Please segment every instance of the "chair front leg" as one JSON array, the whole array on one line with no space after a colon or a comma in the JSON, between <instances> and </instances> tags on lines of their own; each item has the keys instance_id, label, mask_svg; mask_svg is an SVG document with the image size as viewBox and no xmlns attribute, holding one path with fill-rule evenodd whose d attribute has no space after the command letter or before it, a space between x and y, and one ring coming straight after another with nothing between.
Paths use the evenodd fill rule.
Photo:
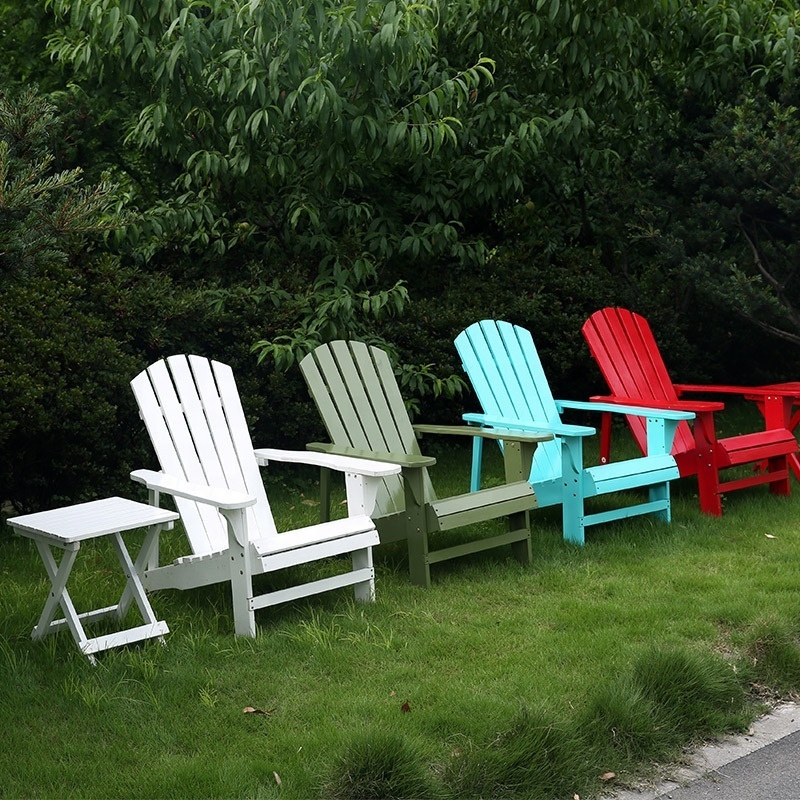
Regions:
<instances>
[{"instance_id":1,"label":"chair front leg","mask_svg":"<svg viewBox=\"0 0 800 800\"><path fill-rule=\"evenodd\" d=\"M610 412L602 412L601 417L600 446L600 463L603 464L609 463L611 455L611 447L612 425L613 420Z\"/></svg>"},{"instance_id":2,"label":"chair front leg","mask_svg":"<svg viewBox=\"0 0 800 800\"><path fill-rule=\"evenodd\" d=\"M719 488L719 469L716 456L717 442L713 416L713 412L701 412L696 415L693 427L697 473L698 488L701 510L705 513L715 516L722 516L721 494Z\"/></svg>"},{"instance_id":3,"label":"chair front leg","mask_svg":"<svg viewBox=\"0 0 800 800\"><path fill-rule=\"evenodd\" d=\"M659 417L646 417L647 455L664 455L670 453L678 423L678 420L669 420ZM665 522L671 522L670 486L669 481L650 486L648 491L650 502L663 504L664 507L660 510L653 512L653 516Z\"/></svg>"},{"instance_id":4,"label":"chair front leg","mask_svg":"<svg viewBox=\"0 0 800 800\"><path fill-rule=\"evenodd\" d=\"M366 476L361 474L345 472L345 481L348 516L361 515L372 516L374 511L378 492L382 479L378 477Z\"/></svg>"},{"instance_id":5,"label":"chair front leg","mask_svg":"<svg viewBox=\"0 0 800 800\"><path fill-rule=\"evenodd\" d=\"M582 441L579 437L566 436L561 438L562 446L562 525L564 540L581 545L585 543L585 525Z\"/></svg>"},{"instance_id":6,"label":"chair front leg","mask_svg":"<svg viewBox=\"0 0 800 800\"><path fill-rule=\"evenodd\" d=\"M235 634L252 638L256 636L255 615L253 605L252 567L245 509L219 509L226 520L228 531L231 586Z\"/></svg>"},{"instance_id":7,"label":"chair front leg","mask_svg":"<svg viewBox=\"0 0 800 800\"><path fill-rule=\"evenodd\" d=\"M410 577L412 583L426 588L430 588L430 565L428 561L429 548L427 511L424 498L424 469L403 469L406 526Z\"/></svg>"}]
</instances>

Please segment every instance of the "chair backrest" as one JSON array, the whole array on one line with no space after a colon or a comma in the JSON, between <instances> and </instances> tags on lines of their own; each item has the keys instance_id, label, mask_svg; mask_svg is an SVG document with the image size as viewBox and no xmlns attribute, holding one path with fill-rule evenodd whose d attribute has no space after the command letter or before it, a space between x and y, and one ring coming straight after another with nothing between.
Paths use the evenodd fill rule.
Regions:
<instances>
[{"instance_id":1,"label":"chair backrest","mask_svg":"<svg viewBox=\"0 0 800 800\"><path fill-rule=\"evenodd\" d=\"M232 370L226 365L197 356L176 355L154 363L130 383L163 472L199 485L222 487L244 492L256 497L258 502L247 510L248 534L253 539L274 535L276 530L260 474ZM202 554L225 550L228 546L226 523L220 514L209 505L181 498L174 498L194 554Z\"/></svg>"},{"instance_id":2,"label":"chair backrest","mask_svg":"<svg viewBox=\"0 0 800 800\"><path fill-rule=\"evenodd\" d=\"M318 347L301 360L300 368L332 442L338 445L379 453L422 454L386 351L355 341L335 341ZM379 518L405 509L402 479L396 474L384 479L379 491L373 516ZM426 500L431 501L436 498L426 472L425 479Z\"/></svg>"},{"instance_id":3,"label":"chair backrest","mask_svg":"<svg viewBox=\"0 0 800 800\"><path fill-rule=\"evenodd\" d=\"M647 320L641 316L626 309L609 307L594 312L581 328L592 355L599 367L613 396L657 403L678 402L678 396ZM694 448L694 440L687 422L680 422L676 433L672 454L685 452ZM628 422L640 448L646 453L646 421L640 417L628 417Z\"/></svg>"},{"instance_id":4,"label":"chair backrest","mask_svg":"<svg viewBox=\"0 0 800 800\"><path fill-rule=\"evenodd\" d=\"M486 320L473 324L459 334L454 343L463 365L485 414L502 416L539 425L560 424L561 420L531 334L525 329L504 321ZM558 439L538 444L535 452L530 479L534 482L562 476L561 445Z\"/></svg>"}]
</instances>

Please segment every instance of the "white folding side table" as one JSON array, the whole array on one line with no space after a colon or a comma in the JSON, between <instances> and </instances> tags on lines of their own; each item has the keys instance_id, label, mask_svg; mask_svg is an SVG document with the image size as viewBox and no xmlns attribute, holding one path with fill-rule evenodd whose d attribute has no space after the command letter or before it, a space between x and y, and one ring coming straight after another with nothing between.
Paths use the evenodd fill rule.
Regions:
<instances>
[{"instance_id":1,"label":"white folding side table","mask_svg":"<svg viewBox=\"0 0 800 800\"><path fill-rule=\"evenodd\" d=\"M158 637L162 639L170 631L165 622L157 620L145 593L139 576L150 551L150 545L162 528L169 527L180 516L175 512L117 497L75 505L11 518L6 521L17 533L34 540L51 582L52 588L40 618L32 633L33 640L39 639L66 626L70 629L79 649L95 664L94 654L112 647ZM78 614L69 595L66 585L82 542L111 535L115 551L128 581L117 605ZM143 625L88 639L81 622L90 622L114 615L123 619L132 601L136 602L144 621ZM122 532L147 527L147 534L135 565L132 561L122 537ZM65 551L58 565L51 548L57 548ZM65 617L53 619L59 604Z\"/></svg>"}]
</instances>

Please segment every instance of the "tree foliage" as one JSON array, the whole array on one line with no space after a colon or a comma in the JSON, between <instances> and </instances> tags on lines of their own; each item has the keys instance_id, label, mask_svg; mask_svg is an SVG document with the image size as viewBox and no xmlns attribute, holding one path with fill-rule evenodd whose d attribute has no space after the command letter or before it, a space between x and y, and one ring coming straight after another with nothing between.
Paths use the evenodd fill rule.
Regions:
<instances>
[{"instance_id":1,"label":"tree foliage","mask_svg":"<svg viewBox=\"0 0 800 800\"><path fill-rule=\"evenodd\" d=\"M777 365L792 363L780 347L771 366L740 319L793 346L800 343L796 229L798 10L787 0L352 0L41 0L26 5L0 0L0 86L39 80L63 114L60 123L36 111L43 135L24 153L36 129L6 114L0 166L0 280L15 309L4 312L5 339L43 365L61 360L97 397L98 411L117 388L125 396L133 366L175 350L201 352L233 364L256 436L271 423L268 442L297 445L307 433L305 393L293 367L305 350L332 338L357 338L390 347L408 395L438 397L432 410L452 422L460 387L450 339L477 317L503 317L531 328L556 385L580 395L596 389L579 332L580 321L599 304L621 303L647 314L683 375L730 380L730 369L775 381ZM7 434L33 406L56 408L56 398L80 396L41 365L38 393L28 394L22 356L3 351L28 405L6 407L0 426ZM92 386L77 330L95 331L96 363L115 365L104 389ZM51 308L30 330L44 341L26 345L24 303ZM106 431L114 416L111 409L95 428ZM47 37L47 58L35 53Z\"/></svg>"},{"instance_id":2,"label":"tree foliage","mask_svg":"<svg viewBox=\"0 0 800 800\"><path fill-rule=\"evenodd\" d=\"M121 107L126 146L161 165L146 190L129 182L131 200L142 209L142 223L129 229L150 258L171 247L198 254L205 269L229 281L247 263L260 265L260 281L275 288L274 301L289 291L298 307L319 298L321 313L338 304L338 317L350 302L351 323L336 328L364 335L366 325L403 309L407 295L402 281L383 278L387 266L414 263L417 269L478 266L486 257L486 242L469 230L470 215L496 207L521 188L517 162L533 156L540 140L534 119L512 118L501 109L503 94L492 90L493 61L478 54L469 60L441 55L442 7L436 0L342 3L332 0L293 0L205 2L198 0L51 0L61 23L49 46L52 57L71 67L83 86L96 86L108 108ZM317 330L299 317L290 331L261 340L279 362L293 342L314 346Z\"/></svg>"},{"instance_id":3,"label":"tree foliage","mask_svg":"<svg viewBox=\"0 0 800 800\"><path fill-rule=\"evenodd\" d=\"M488 153L468 153L467 138L478 93L491 83L491 61L480 57L470 64L453 66L436 55L436 3L333 2L294 0L271 2L143 2L139 0L80 2L57 0L52 5L68 24L51 41L51 54L74 67L77 75L136 98L137 114L125 120L128 145L149 150L170 164L173 192L153 214L170 236L188 245L197 243L221 255L246 243L266 258L309 259L363 273L379 262L402 254L415 258L444 254L454 258L475 258L476 245L461 238L461 201L476 184L475 167ZM497 169L495 197L507 188L510 178Z\"/></svg>"},{"instance_id":4,"label":"tree foliage","mask_svg":"<svg viewBox=\"0 0 800 800\"><path fill-rule=\"evenodd\" d=\"M84 186L79 169L55 171L54 164L58 155L52 148L60 124L53 107L32 89L15 98L0 94L0 295L3 301L0 328L0 446L6 456L0 465L0 481L4 488L3 501L11 500L21 509L46 506L58 498L75 498L103 488L111 474L119 478L120 438L118 406L126 377L138 362L126 351L124 335L113 314L120 306L122 276L113 260L92 248L92 239L125 220L114 216L111 186Z\"/></svg>"}]
</instances>

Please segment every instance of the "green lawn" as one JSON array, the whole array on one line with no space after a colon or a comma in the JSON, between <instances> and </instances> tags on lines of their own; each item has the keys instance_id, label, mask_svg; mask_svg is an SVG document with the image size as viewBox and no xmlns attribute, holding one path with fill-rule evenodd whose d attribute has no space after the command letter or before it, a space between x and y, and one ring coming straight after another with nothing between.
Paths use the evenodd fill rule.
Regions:
<instances>
[{"instance_id":1,"label":"green lawn","mask_svg":"<svg viewBox=\"0 0 800 800\"><path fill-rule=\"evenodd\" d=\"M255 798L460 796L590 797L607 785L598 776L614 771L617 785L692 738L747 724L758 709L751 698L800 687L800 529L800 494L774 499L763 487L730 496L722 520L699 514L692 480L675 484L672 525L640 519L589 530L584 549L561 543L559 512L549 509L534 514L534 565L521 566L502 550L436 566L429 591L409 585L401 546L376 550L377 603L355 606L346 591L259 613L257 639L234 639L228 587L152 594L153 606L171 628L166 648L156 644L102 653L95 668L80 656L67 632L35 644L29 639L49 586L32 542L0 531L0 722L3 734L0 782L5 797L212 797ZM70 587L79 609L109 604L119 584L112 553L102 542L84 546ZM314 475L306 473L299 484L282 473L269 481L277 518L286 525L314 521ZM445 492L466 489L469 456L464 449L443 449L433 478ZM679 694L690 709L705 709L699 722L679 718ZM180 552L179 530L164 549ZM679 683L658 691L651 686L668 679ZM747 689L752 702L743 704L736 687ZM496 456L488 469L500 470Z\"/></svg>"}]
</instances>

